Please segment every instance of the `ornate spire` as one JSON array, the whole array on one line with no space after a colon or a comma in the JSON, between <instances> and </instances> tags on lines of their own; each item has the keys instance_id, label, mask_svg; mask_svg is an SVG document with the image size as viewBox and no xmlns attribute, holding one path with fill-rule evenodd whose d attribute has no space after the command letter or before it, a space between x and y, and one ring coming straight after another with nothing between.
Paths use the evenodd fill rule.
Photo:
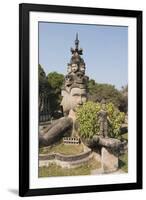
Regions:
<instances>
[{"instance_id":1,"label":"ornate spire","mask_svg":"<svg viewBox=\"0 0 146 200\"><path fill-rule=\"evenodd\" d=\"M75 54L82 55L83 49L81 48L79 48L79 44L78 33L76 33L75 45L75 49L73 48L71 48L71 53L73 54L77 53Z\"/></svg>"},{"instance_id":2,"label":"ornate spire","mask_svg":"<svg viewBox=\"0 0 146 200\"><path fill-rule=\"evenodd\" d=\"M76 33L76 37L75 44L76 50L78 50L79 41L78 38L78 33Z\"/></svg>"},{"instance_id":3,"label":"ornate spire","mask_svg":"<svg viewBox=\"0 0 146 200\"><path fill-rule=\"evenodd\" d=\"M80 55L82 55L82 49L79 49L79 44L78 33L76 33L75 45L75 49L71 48L72 56L70 62L67 67L67 75L65 76L64 85L64 89L69 90L73 87L86 88L87 84L88 78L89 77L85 76L85 69L86 69L84 60L83 59Z\"/></svg>"}]
</instances>

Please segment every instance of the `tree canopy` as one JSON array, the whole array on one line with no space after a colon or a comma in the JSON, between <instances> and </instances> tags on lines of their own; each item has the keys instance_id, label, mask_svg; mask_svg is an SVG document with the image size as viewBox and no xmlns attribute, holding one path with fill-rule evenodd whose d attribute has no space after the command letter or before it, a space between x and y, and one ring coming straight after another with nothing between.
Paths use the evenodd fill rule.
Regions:
<instances>
[{"instance_id":1,"label":"tree canopy","mask_svg":"<svg viewBox=\"0 0 146 200\"><path fill-rule=\"evenodd\" d=\"M126 113L128 110L128 85L124 86L123 86L121 91L120 91L122 96L120 100L120 104L119 109L124 112Z\"/></svg>"},{"instance_id":2,"label":"tree canopy","mask_svg":"<svg viewBox=\"0 0 146 200\"><path fill-rule=\"evenodd\" d=\"M46 74L44 70L40 64L39 63L38 70L39 84L39 92L42 93L45 91L49 92L48 91L50 87L49 84L47 80Z\"/></svg>"},{"instance_id":3,"label":"tree canopy","mask_svg":"<svg viewBox=\"0 0 146 200\"><path fill-rule=\"evenodd\" d=\"M53 115L54 113L54 111L60 110L61 97L61 88L63 84L64 79L64 75L60 74L56 72L50 72L47 76L47 80L50 87L50 105L52 113Z\"/></svg>"},{"instance_id":4,"label":"tree canopy","mask_svg":"<svg viewBox=\"0 0 146 200\"><path fill-rule=\"evenodd\" d=\"M106 84L96 83L95 80L91 79L90 79L88 83L89 100L93 101L94 102L99 102L103 99L104 99L108 102L112 102L115 106L119 108L120 110L125 111L128 109L126 109L127 105L126 107L126 102L123 92L120 91L116 89L114 85ZM125 106L125 110L124 110L123 106Z\"/></svg>"},{"instance_id":5,"label":"tree canopy","mask_svg":"<svg viewBox=\"0 0 146 200\"><path fill-rule=\"evenodd\" d=\"M60 74L56 72L52 72L48 74L47 77L48 82L52 89L52 91L53 89L55 93L60 93L61 92L61 88L63 84L64 79L64 75Z\"/></svg>"},{"instance_id":6,"label":"tree canopy","mask_svg":"<svg viewBox=\"0 0 146 200\"><path fill-rule=\"evenodd\" d=\"M53 72L49 73L46 77L46 74L42 66L39 64L38 68L39 84L39 94L45 93L45 95L47 95L49 100L50 110L51 115L53 115L55 111L60 109L61 97L61 87L63 83L64 77L63 75L56 72Z\"/></svg>"}]
</instances>

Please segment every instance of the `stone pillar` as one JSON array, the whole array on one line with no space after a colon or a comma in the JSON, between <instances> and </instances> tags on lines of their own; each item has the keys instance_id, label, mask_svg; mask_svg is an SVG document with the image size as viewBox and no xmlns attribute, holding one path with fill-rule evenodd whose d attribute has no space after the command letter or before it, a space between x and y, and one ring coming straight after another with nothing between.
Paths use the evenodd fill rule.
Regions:
<instances>
[{"instance_id":1,"label":"stone pillar","mask_svg":"<svg viewBox=\"0 0 146 200\"><path fill-rule=\"evenodd\" d=\"M103 173L108 173L116 171L118 168L118 157L117 155L112 153L108 148L102 147L101 150L101 165Z\"/></svg>"}]
</instances>

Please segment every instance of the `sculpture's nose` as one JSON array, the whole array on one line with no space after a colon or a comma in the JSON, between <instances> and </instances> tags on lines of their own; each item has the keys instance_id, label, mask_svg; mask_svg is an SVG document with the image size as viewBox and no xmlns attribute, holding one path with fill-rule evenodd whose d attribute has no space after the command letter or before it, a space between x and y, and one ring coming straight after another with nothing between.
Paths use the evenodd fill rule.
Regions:
<instances>
[{"instance_id":1,"label":"sculpture's nose","mask_svg":"<svg viewBox=\"0 0 146 200\"><path fill-rule=\"evenodd\" d=\"M79 105L82 105L83 104L82 97L80 95L79 102L78 101Z\"/></svg>"}]
</instances>

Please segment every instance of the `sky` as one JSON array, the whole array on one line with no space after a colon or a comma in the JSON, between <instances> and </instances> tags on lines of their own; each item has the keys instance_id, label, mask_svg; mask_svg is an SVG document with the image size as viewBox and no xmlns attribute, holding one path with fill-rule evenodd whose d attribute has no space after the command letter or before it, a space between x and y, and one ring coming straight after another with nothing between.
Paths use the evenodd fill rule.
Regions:
<instances>
[{"instance_id":1,"label":"sky","mask_svg":"<svg viewBox=\"0 0 146 200\"><path fill-rule=\"evenodd\" d=\"M114 85L118 89L120 89L128 83L128 27L97 25L70 24L63 23L59 23L39 22L39 63L44 69L47 74L53 71L57 71L58 73L67 74L67 65L70 61L71 55L70 48L75 47L74 40L75 42L76 33L78 33L78 37L80 42L79 47L83 49L83 53L82 57L86 64L86 74L90 79L94 79L98 83L106 83Z\"/></svg>"}]
</instances>

